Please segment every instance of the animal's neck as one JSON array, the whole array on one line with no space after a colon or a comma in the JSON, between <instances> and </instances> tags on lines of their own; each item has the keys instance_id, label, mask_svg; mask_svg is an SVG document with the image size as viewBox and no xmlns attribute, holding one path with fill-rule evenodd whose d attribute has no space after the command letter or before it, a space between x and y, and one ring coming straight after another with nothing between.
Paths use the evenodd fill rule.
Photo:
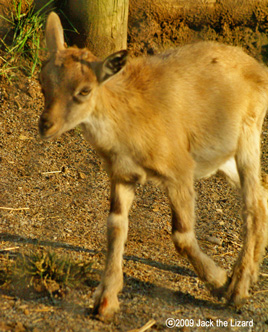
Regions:
<instances>
[{"instance_id":1,"label":"animal's neck","mask_svg":"<svg viewBox=\"0 0 268 332\"><path fill-rule=\"evenodd\" d=\"M148 130L149 123L144 117L144 113L146 109L151 111L147 104L149 98L145 90L140 88L141 87L133 83L133 77L129 76L122 78L122 76L112 80L98 89L96 97L97 102L94 110L85 124L86 127L84 131L85 136L99 152L111 153L136 153L137 143L138 139L140 147L146 143L146 139L145 134Z\"/></svg>"},{"instance_id":2,"label":"animal's neck","mask_svg":"<svg viewBox=\"0 0 268 332\"><path fill-rule=\"evenodd\" d=\"M115 93L107 88L103 87L98 92L97 98L98 102L96 105L94 110L87 120L82 125L85 137L98 151L102 151L106 153L117 150L119 142L118 137L120 135L119 131L121 130L120 126L121 118L121 110L123 106Z\"/></svg>"}]
</instances>

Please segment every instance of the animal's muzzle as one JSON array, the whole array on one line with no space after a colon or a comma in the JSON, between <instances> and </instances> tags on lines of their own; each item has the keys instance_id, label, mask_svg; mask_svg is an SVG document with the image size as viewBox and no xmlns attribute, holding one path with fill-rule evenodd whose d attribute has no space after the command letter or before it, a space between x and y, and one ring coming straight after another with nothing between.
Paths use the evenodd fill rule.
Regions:
<instances>
[{"instance_id":1,"label":"animal's muzzle","mask_svg":"<svg viewBox=\"0 0 268 332\"><path fill-rule=\"evenodd\" d=\"M44 112L40 117L39 122L39 132L42 138L45 138L50 135L48 135L49 130L54 126L54 122L50 119L48 113Z\"/></svg>"}]
</instances>

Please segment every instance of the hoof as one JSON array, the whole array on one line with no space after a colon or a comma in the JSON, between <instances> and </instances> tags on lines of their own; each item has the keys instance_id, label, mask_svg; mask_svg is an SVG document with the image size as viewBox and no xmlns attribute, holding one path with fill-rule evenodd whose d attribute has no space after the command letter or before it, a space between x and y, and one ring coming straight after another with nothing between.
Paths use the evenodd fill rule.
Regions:
<instances>
[{"instance_id":1,"label":"hoof","mask_svg":"<svg viewBox=\"0 0 268 332\"><path fill-rule=\"evenodd\" d=\"M249 291L248 293L250 283L249 278L239 279L234 275L233 274L232 280L229 286L225 296L229 304L234 306L237 307L241 307L246 301L249 296Z\"/></svg>"},{"instance_id":2,"label":"hoof","mask_svg":"<svg viewBox=\"0 0 268 332\"><path fill-rule=\"evenodd\" d=\"M117 297L117 296L112 297L107 295L101 295L100 297L96 298L95 299L95 303L93 308L92 313L96 318L98 318L102 320L111 319L114 315L119 309L119 303Z\"/></svg>"},{"instance_id":3,"label":"hoof","mask_svg":"<svg viewBox=\"0 0 268 332\"><path fill-rule=\"evenodd\" d=\"M235 291L230 295L228 294L227 300L229 305L236 307L234 308L239 308L244 305L247 300L249 297L248 293L242 295L235 292Z\"/></svg>"},{"instance_id":4,"label":"hoof","mask_svg":"<svg viewBox=\"0 0 268 332\"><path fill-rule=\"evenodd\" d=\"M227 290L231 282L231 278L227 277L225 282L222 286L216 287L214 287L210 285L207 286L210 291L211 295L215 297L220 300L221 298L225 297Z\"/></svg>"},{"instance_id":5,"label":"hoof","mask_svg":"<svg viewBox=\"0 0 268 332\"><path fill-rule=\"evenodd\" d=\"M231 278L227 277L226 283L222 285L223 286L217 288L213 288L209 287L211 295L219 299L219 300L223 298L224 297L225 297L227 290L231 282Z\"/></svg>"}]
</instances>

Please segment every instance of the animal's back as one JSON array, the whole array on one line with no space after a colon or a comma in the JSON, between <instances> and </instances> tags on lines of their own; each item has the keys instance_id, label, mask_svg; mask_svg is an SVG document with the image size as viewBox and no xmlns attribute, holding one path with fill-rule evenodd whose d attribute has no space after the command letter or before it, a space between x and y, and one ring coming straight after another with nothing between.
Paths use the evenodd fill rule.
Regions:
<instances>
[{"instance_id":1,"label":"animal's back","mask_svg":"<svg viewBox=\"0 0 268 332\"><path fill-rule=\"evenodd\" d=\"M213 113L217 116L221 113L236 112L236 108L240 106L240 111L247 111L243 104L253 100L255 95L262 102L267 104L268 86L268 71L266 67L248 55L239 48L211 42L199 42L174 49L155 56L134 59L130 61L123 73L110 82L110 86L116 85L116 79L126 84L125 93L129 94L135 90L130 97L138 99L142 95L142 101L157 112L166 116L172 116L172 112L183 114L185 121L193 121L197 115L199 121L201 114L205 118Z\"/></svg>"},{"instance_id":2,"label":"animal's back","mask_svg":"<svg viewBox=\"0 0 268 332\"><path fill-rule=\"evenodd\" d=\"M168 151L165 146L172 146L172 151L180 150L182 145L186 144L198 166L197 179L211 173L227 160L227 156L231 156L236 151L240 130L244 120L260 118L259 123L262 123L268 104L268 71L266 67L245 53L239 48L211 42L201 42L188 45L151 57L134 59L130 62L125 71L126 94L135 86L133 105L137 106L133 112L134 116L130 120L135 132L135 119L138 127L136 134L145 124L142 134L147 145L146 130L149 126L153 127L157 137L150 142L157 142L160 152L167 158ZM126 110L132 115L132 109ZM213 165L212 170L209 165ZM121 80L119 75L117 79ZM111 81L111 85L115 83Z\"/></svg>"}]
</instances>

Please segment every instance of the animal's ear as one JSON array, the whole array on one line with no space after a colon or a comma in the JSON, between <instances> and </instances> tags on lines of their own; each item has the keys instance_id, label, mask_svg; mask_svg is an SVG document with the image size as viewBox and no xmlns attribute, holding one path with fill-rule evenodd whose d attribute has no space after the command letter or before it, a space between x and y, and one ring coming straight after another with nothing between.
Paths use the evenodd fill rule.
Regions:
<instances>
[{"instance_id":1,"label":"animal's ear","mask_svg":"<svg viewBox=\"0 0 268 332\"><path fill-rule=\"evenodd\" d=\"M99 83L101 83L105 81L122 70L126 64L127 60L128 52L125 50L121 50L121 51L114 53L106 58L103 62L99 63L99 65L92 69L94 70L97 77Z\"/></svg>"},{"instance_id":2,"label":"animal's ear","mask_svg":"<svg viewBox=\"0 0 268 332\"><path fill-rule=\"evenodd\" d=\"M62 25L59 17L55 12L51 12L48 17L47 20L45 34L46 42L49 52L52 53L57 52L57 51L65 48L64 43L64 35Z\"/></svg>"}]
</instances>

